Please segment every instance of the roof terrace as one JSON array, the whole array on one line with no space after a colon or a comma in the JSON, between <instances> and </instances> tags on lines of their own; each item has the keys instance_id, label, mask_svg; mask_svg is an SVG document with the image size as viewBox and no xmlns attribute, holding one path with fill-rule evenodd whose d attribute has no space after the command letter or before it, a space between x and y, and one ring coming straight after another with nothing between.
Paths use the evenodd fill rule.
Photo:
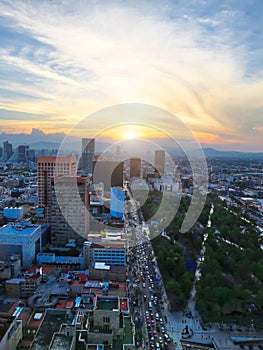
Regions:
<instances>
[{"instance_id":1,"label":"roof terrace","mask_svg":"<svg viewBox=\"0 0 263 350\"><path fill-rule=\"evenodd\" d=\"M97 309L100 310L117 310L119 309L119 305L118 298L116 297L104 297L102 296L97 298Z\"/></svg>"}]
</instances>

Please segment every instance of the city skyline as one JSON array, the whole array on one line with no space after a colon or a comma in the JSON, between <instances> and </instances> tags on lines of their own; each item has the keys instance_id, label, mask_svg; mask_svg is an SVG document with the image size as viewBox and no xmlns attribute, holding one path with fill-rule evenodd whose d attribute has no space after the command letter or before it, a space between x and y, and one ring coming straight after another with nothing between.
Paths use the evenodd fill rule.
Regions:
<instances>
[{"instance_id":1,"label":"city skyline","mask_svg":"<svg viewBox=\"0 0 263 350\"><path fill-rule=\"evenodd\" d=\"M259 0L242 3L235 1L212 2L191 0L186 3L180 1L125 3L121 1L111 1L99 4L95 2L42 1L36 4L29 1L0 2L1 18L0 32L1 38L0 84L1 94L0 105L1 133L21 133L30 134L32 128L43 130L47 134L62 132L66 134L82 119L103 108L113 105L127 103L140 103L155 106L169 112L158 125L170 130L171 135L176 136L170 126L173 122L171 115L175 115L187 125L201 144L220 149L262 152L263 127L262 122L262 51L260 45L262 38L261 21L263 5ZM155 130L151 131L142 125L124 130L116 128L115 133L104 134L113 138L164 137ZM93 137L102 131L102 123L87 117L90 134L82 134L76 131L76 135L82 137ZM155 126L154 117L146 114L142 123ZM112 125L119 124L122 120L113 116Z\"/></svg>"}]
</instances>

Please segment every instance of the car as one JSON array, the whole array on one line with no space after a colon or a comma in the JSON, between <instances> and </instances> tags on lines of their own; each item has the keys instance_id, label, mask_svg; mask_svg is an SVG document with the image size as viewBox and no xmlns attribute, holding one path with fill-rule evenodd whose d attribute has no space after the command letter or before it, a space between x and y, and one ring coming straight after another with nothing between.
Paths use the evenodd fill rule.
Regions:
<instances>
[{"instance_id":1,"label":"car","mask_svg":"<svg viewBox=\"0 0 263 350\"><path fill-rule=\"evenodd\" d=\"M159 321L161 326L162 325L164 324L164 323L162 318L161 317Z\"/></svg>"},{"instance_id":2,"label":"car","mask_svg":"<svg viewBox=\"0 0 263 350\"><path fill-rule=\"evenodd\" d=\"M152 327L154 327L155 323L153 319L151 323Z\"/></svg>"},{"instance_id":3,"label":"car","mask_svg":"<svg viewBox=\"0 0 263 350\"><path fill-rule=\"evenodd\" d=\"M153 332L153 336L156 337L157 337L157 333L155 329Z\"/></svg>"},{"instance_id":4,"label":"car","mask_svg":"<svg viewBox=\"0 0 263 350\"><path fill-rule=\"evenodd\" d=\"M155 350L160 350L160 344L158 343L156 343L155 348Z\"/></svg>"},{"instance_id":5,"label":"car","mask_svg":"<svg viewBox=\"0 0 263 350\"><path fill-rule=\"evenodd\" d=\"M159 336L159 341L161 345L163 344L163 340L161 336Z\"/></svg>"},{"instance_id":6,"label":"car","mask_svg":"<svg viewBox=\"0 0 263 350\"><path fill-rule=\"evenodd\" d=\"M145 316L148 317L149 317L149 311L146 310L145 312Z\"/></svg>"},{"instance_id":7,"label":"car","mask_svg":"<svg viewBox=\"0 0 263 350\"><path fill-rule=\"evenodd\" d=\"M156 313L155 316L156 321L159 321L159 313Z\"/></svg>"},{"instance_id":8,"label":"car","mask_svg":"<svg viewBox=\"0 0 263 350\"><path fill-rule=\"evenodd\" d=\"M143 297L144 301L148 300L147 299L147 296L145 294Z\"/></svg>"},{"instance_id":9,"label":"car","mask_svg":"<svg viewBox=\"0 0 263 350\"><path fill-rule=\"evenodd\" d=\"M150 320L149 317L146 317L146 321L149 325L150 324Z\"/></svg>"},{"instance_id":10,"label":"car","mask_svg":"<svg viewBox=\"0 0 263 350\"><path fill-rule=\"evenodd\" d=\"M171 338L167 335L169 334L164 333L163 336L168 343L171 342Z\"/></svg>"},{"instance_id":11,"label":"car","mask_svg":"<svg viewBox=\"0 0 263 350\"><path fill-rule=\"evenodd\" d=\"M146 284L144 283L142 284L143 288L146 288Z\"/></svg>"},{"instance_id":12,"label":"car","mask_svg":"<svg viewBox=\"0 0 263 350\"><path fill-rule=\"evenodd\" d=\"M151 349L151 350L155 350L155 348L154 344L152 344L150 345Z\"/></svg>"}]
</instances>

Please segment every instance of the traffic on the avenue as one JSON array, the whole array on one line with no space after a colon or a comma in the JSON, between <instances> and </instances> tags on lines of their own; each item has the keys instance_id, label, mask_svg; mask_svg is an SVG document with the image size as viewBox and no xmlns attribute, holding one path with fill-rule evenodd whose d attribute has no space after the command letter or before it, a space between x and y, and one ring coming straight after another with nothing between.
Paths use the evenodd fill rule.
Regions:
<instances>
[{"instance_id":1,"label":"traffic on the avenue","mask_svg":"<svg viewBox=\"0 0 263 350\"><path fill-rule=\"evenodd\" d=\"M133 239L128 251L128 295L130 302L130 307L135 325L138 330L141 337L137 337L136 342L138 348L155 350L166 349L170 350L175 349L175 345L168 333L166 328L167 318L161 314L164 309L165 297L161 277L159 272L153 250L150 241L148 226L145 223L141 211L137 209L136 202L129 193L129 200L127 201L128 211L126 218L129 228L133 233Z\"/></svg>"}]
</instances>

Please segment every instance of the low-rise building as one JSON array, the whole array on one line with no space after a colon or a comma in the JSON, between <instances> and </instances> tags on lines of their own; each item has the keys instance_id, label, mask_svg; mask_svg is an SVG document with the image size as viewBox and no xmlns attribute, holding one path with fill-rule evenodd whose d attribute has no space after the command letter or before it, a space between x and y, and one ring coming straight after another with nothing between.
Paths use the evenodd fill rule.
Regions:
<instances>
[{"instance_id":1,"label":"low-rise building","mask_svg":"<svg viewBox=\"0 0 263 350\"><path fill-rule=\"evenodd\" d=\"M41 247L41 225L34 225L29 222L18 222L16 223L10 223L0 228L0 256L3 258L7 258L13 254L19 254L21 257L23 267L29 267L34 263L36 254L40 251Z\"/></svg>"},{"instance_id":2,"label":"low-rise building","mask_svg":"<svg viewBox=\"0 0 263 350\"><path fill-rule=\"evenodd\" d=\"M19 342L22 338L22 322L16 319L15 317L5 313L0 313L0 350L15 350Z\"/></svg>"},{"instance_id":3,"label":"low-rise building","mask_svg":"<svg viewBox=\"0 0 263 350\"><path fill-rule=\"evenodd\" d=\"M130 317L125 317L120 304L120 300L118 297L102 296L97 296L95 309L87 314L78 311L76 322L76 343L86 345L91 344L102 345L116 350L123 349L124 344L129 344L131 349L135 349L134 342L134 328Z\"/></svg>"},{"instance_id":4,"label":"low-rise building","mask_svg":"<svg viewBox=\"0 0 263 350\"><path fill-rule=\"evenodd\" d=\"M20 256L16 255L13 255L9 257L11 258L4 259L0 261L0 281L6 280L11 278L14 276L15 276L20 273L21 269L21 261Z\"/></svg>"},{"instance_id":5,"label":"low-rise building","mask_svg":"<svg viewBox=\"0 0 263 350\"><path fill-rule=\"evenodd\" d=\"M91 242L84 242L83 251L84 267L87 268L88 266L97 262L103 262L107 265L126 266L126 249L124 245L118 244L109 243L99 244Z\"/></svg>"},{"instance_id":6,"label":"low-rise building","mask_svg":"<svg viewBox=\"0 0 263 350\"><path fill-rule=\"evenodd\" d=\"M5 282L5 292L8 297L19 298L27 298L31 296L35 291L40 283L41 283L42 277L40 273L39 269L37 269L39 270L26 272L22 278L14 278L10 279Z\"/></svg>"}]
</instances>

